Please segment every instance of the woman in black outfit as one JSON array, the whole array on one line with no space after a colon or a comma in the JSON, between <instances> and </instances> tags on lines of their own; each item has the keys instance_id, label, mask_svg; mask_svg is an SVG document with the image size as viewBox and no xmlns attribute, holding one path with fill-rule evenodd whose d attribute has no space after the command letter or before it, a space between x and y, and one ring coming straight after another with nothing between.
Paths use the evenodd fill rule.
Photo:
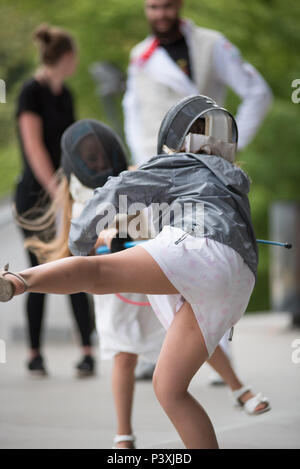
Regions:
<instances>
[{"instance_id":1,"label":"woman in black outfit","mask_svg":"<svg viewBox=\"0 0 300 469\"><path fill-rule=\"evenodd\" d=\"M60 165L60 139L65 129L74 122L73 100L70 92L64 84L64 80L75 72L77 61L76 46L71 36L64 30L46 25L42 25L34 32L34 37L39 44L40 50L41 65L34 76L23 85L18 101L16 114L18 135L23 161L23 171L18 182L15 195L15 203L17 215L29 214L39 216L46 210L57 189L57 184L54 177L56 171ZM93 374L94 370L94 361L91 348L92 314L87 295L83 293L70 295L73 313L77 323L81 338L83 350L83 359L77 366L78 373L82 376ZM27 312L31 350L31 356L27 367L32 373L45 375L46 371L40 350L41 344L41 335L45 294L30 293L27 298ZM39 263L37 257L31 252L27 250L31 266L35 266ZM25 238L32 236L32 232L22 228L23 234Z\"/></svg>"}]
</instances>

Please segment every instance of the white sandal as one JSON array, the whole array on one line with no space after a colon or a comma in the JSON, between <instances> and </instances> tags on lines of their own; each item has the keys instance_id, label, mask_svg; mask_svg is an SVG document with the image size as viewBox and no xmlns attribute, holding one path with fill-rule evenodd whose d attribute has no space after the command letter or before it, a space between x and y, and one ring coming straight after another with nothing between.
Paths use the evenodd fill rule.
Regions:
<instances>
[{"instance_id":1,"label":"white sandal","mask_svg":"<svg viewBox=\"0 0 300 469\"><path fill-rule=\"evenodd\" d=\"M268 398L263 396L262 393L258 393L257 395L243 403L240 401L240 397L247 392L252 390L252 386L245 386L237 390L229 392L234 401L236 407L241 407L250 415L256 415L264 413L271 409L270 403ZM263 409L256 411L255 410L259 404L267 404Z\"/></svg>"},{"instance_id":2,"label":"white sandal","mask_svg":"<svg viewBox=\"0 0 300 469\"><path fill-rule=\"evenodd\" d=\"M134 444L136 440L136 438L133 434L131 435L116 435L114 438L114 444L118 444L118 443L126 441L129 441L133 443L133 449L136 449ZM130 449L128 448L118 448L115 446L113 446L112 449Z\"/></svg>"},{"instance_id":3,"label":"white sandal","mask_svg":"<svg viewBox=\"0 0 300 469\"><path fill-rule=\"evenodd\" d=\"M23 282L23 286L24 288L23 292L25 292L28 288L27 282L19 275L9 271L9 266L10 265L6 264L3 270L0 270L0 302L7 302L11 300L14 296L16 292L15 293L15 288L11 281L10 281L4 277L8 274L12 275L16 277Z\"/></svg>"}]
</instances>

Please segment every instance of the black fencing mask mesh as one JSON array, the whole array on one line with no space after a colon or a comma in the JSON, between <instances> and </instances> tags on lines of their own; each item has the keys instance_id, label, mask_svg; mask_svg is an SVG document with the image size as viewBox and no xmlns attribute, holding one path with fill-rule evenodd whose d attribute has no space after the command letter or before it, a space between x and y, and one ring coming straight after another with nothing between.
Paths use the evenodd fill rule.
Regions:
<instances>
[{"instance_id":1,"label":"black fencing mask mesh","mask_svg":"<svg viewBox=\"0 0 300 469\"><path fill-rule=\"evenodd\" d=\"M91 119L85 119L76 122L66 129L62 137L61 143L62 153L61 166L65 174L69 180L72 172L84 186L93 189L103 186L106 182L109 176L116 176L123 171L127 169L126 155L121 141L117 134L110 128L101 122Z\"/></svg>"}]
</instances>

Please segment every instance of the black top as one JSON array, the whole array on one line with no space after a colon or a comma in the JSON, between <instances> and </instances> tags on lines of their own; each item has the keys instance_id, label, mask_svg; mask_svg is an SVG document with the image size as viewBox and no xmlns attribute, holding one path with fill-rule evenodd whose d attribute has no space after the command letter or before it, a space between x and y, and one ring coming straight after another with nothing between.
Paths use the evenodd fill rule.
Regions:
<instances>
[{"instance_id":1,"label":"black top","mask_svg":"<svg viewBox=\"0 0 300 469\"><path fill-rule=\"evenodd\" d=\"M184 36L181 37L181 38L172 43L168 44L160 44L169 54L179 67L191 78L191 73L190 60L188 48Z\"/></svg>"},{"instance_id":2,"label":"black top","mask_svg":"<svg viewBox=\"0 0 300 469\"><path fill-rule=\"evenodd\" d=\"M64 84L60 94L55 95L47 84L42 84L33 77L24 84L18 99L16 113L16 119L20 116L22 112L29 111L41 116L42 121L43 137L45 146L48 151L56 171L60 165L60 159L61 155L60 142L61 137L66 128L74 122L73 97L68 89ZM16 206L18 213L22 213L35 205L43 191L41 186L35 177L29 165L20 133L19 127L17 124L17 131L20 144L23 161L23 170L18 183L16 195Z\"/></svg>"}]
</instances>

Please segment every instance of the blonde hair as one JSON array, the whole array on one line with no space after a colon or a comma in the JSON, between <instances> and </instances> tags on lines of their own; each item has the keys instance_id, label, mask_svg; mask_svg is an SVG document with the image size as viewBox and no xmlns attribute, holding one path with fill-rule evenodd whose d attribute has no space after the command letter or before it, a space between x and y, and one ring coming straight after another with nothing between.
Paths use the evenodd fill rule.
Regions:
<instances>
[{"instance_id":1,"label":"blonde hair","mask_svg":"<svg viewBox=\"0 0 300 469\"><path fill-rule=\"evenodd\" d=\"M36 206L29 210L24 215L20 215L14 210L16 222L23 228L30 231L39 233L39 236L36 235L26 239L24 246L36 255L40 263L44 263L70 256L71 254L68 245L68 240L72 215L73 200L70 194L69 183L65 175L59 169L57 176L59 183L55 197L47 211L42 216L35 217L40 212L40 208ZM55 232L55 227L58 215L61 222L57 235Z\"/></svg>"}]
</instances>

